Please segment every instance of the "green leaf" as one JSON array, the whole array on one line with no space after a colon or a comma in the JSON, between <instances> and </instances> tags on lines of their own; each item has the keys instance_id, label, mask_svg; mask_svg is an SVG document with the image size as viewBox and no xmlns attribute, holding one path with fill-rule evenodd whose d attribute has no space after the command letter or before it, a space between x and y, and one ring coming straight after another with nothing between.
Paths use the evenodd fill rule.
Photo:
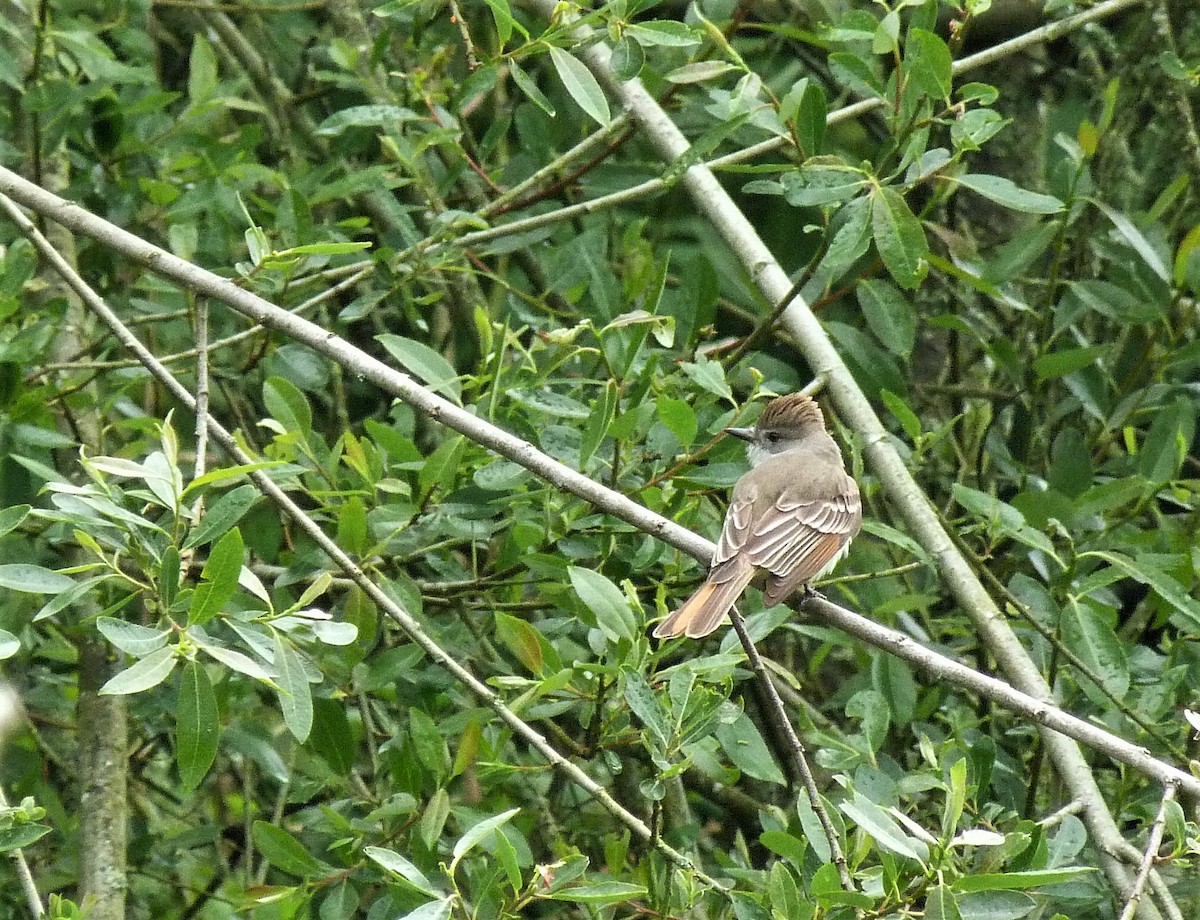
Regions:
<instances>
[{"instance_id":1,"label":"green leaf","mask_svg":"<svg viewBox=\"0 0 1200 920\"><path fill-rule=\"evenodd\" d=\"M393 357L409 372L424 382L433 390L451 398L457 403L461 403L461 385L457 373L450 363L441 354L422 342L392 334L382 334L375 337Z\"/></svg>"},{"instance_id":2,"label":"green leaf","mask_svg":"<svg viewBox=\"0 0 1200 920\"><path fill-rule=\"evenodd\" d=\"M0 587L23 593L40 594L57 594L75 587L76 583L74 579L38 565L19 563L0 565Z\"/></svg>"},{"instance_id":3,"label":"green leaf","mask_svg":"<svg viewBox=\"0 0 1200 920\"><path fill-rule=\"evenodd\" d=\"M351 127L392 128L409 121L421 120L422 116L414 110L404 107L382 104L349 107L335 113L324 120L316 129L316 134L324 136L334 136Z\"/></svg>"},{"instance_id":4,"label":"green leaf","mask_svg":"<svg viewBox=\"0 0 1200 920\"><path fill-rule=\"evenodd\" d=\"M681 447L686 449L692 445L698 432L698 421L694 410L690 404L683 400L670 397L662 396L656 402L659 418L677 439Z\"/></svg>"},{"instance_id":5,"label":"green leaf","mask_svg":"<svg viewBox=\"0 0 1200 920\"><path fill-rule=\"evenodd\" d=\"M1130 688L1130 675L1128 663L1123 645L1110 624L1104 621L1101 615L1090 607L1071 598L1063 610L1060 619L1060 626L1064 643L1087 667L1092 677L1096 678L1105 690L1117 700L1122 700Z\"/></svg>"},{"instance_id":6,"label":"green leaf","mask_svg":"<svg viewBox=\"0 0 1200 920\"><path fill-rule=\"evenodd\" d=\"M184 550L205 545L228 532L254 505L258 501L260 494L254 485L245 484L237 487L222 496L208 508L200 522L189 534L183 545Z\"/></svg>"},{"instance_id":7,"label":"green leaf","mask_svg":"<svg viewBox=\"0 0 1200 920\"><path fill-rule=\"evenodd\" d=\"M911 211L899 192L889 187L877 187L871 193L871 214L873 239L884 265L893 278L902 288L915 289L927 273L928 244L920 222Z\"/></svg>"},{"instance_id":8,"label":"green leaf","mask_svg":"<svg viewBox=\"0 0 1200 920\"><path fill-rule=\"evenodd\" d=\"M889 351L901 357L909 357L915 344L917 317L915 308L900 290L886 280L876 279L865 279L857 286L856 295L868 325L877 338Z\"/></svg>"},{"instance_id":9,"label":"green leaf","mask_svg":"<svg viewBox=\"0 0 1200 920\"><path fill-rule=\"evenodd\" d=\"M1101 280L1091 279L1069 282L1070 292L1085 306L1118 322L1136 324L1155 322L1163 318L1169 306L1165 300L1150 299L1140 294L1136 294L1116 284Z\"/></svg>"},{"instance_id":10,"label":"green leaf","mask_svg":"<svg viewBox=\"0 0 1200 920\"><path fill-rule=\"evenodd\" d=\"M697 354L695 363L685 362L679 368L692 380L707 391L721 398L732 401L733 397L731 388L726 380L723 365L719 362L710 360L702 354Z\"/></svg>"},{"instance_id":11,"label":"green leaf","mask_svg":"<svg viewBox=\"0 0 1200 920\"><path fill-rule=\"evenodd\" d=\"M568 93L582 109L602 126L607 125L611 119L608 103L601 87L585 64L573 55L563 49L551 46L549 50L551 58L559 77Z\"/></svg>"},{"instance_id":12,"label":"green leaf","mask_svg":"<svg viewBox=\"0 0 1200 920\"><path fill-rule=\"evenodd\" d=\"M512 15L508 0L485 0L492 12L496 27L500 46L503 47L509 40L514 29L520 33L525 39L529 40L529 32Z\"/></svg>"},{"instance_id":13,"label":"green leaf","mask_svg":"<svg viewBox=\"0 0 1200 920\"><path fill-rule=\"evenodd\" d=\"M1158 252L1144 235L1126 215L1115 210L1103 202L1093 199L1092 203L1111 220L1117 230L1138 254L1152 271L1164 282L1170 282L1170 273Z\"/></svg>"},{"instance_id":14,"label":"green leaf","mask_svg":"<svg viewBox=\"0 0 1200 920\"><path fill-rule=\"evenodd\" d=\"M544 669L544 658L541 641L536 628L526 621L500 612L494 612L497 639L511 651L526 669L536 676L541 676Z\"/></svg>"},{"instance_id":15,"label":"green leaf","mask_svg":"<svg viewBox=\"0 0 1200 920\"><path fill-rule=\"evenodd\" d=\"M307 740L313 721L313 708L310 688L301 659L289 641L279 632L274 631L274 662L279 690L277 694L285 723L294 737L301 743Z\"/></svg>"},{"instance_id":16,"label":"green leaf","mask_svg":"<svg viewBox=\"0 0 1200 920\"><path fill-rule=\"evenodd\" d=\"M728 62L720 61L702 61L686 64L671 71L665 76L668 81L675 84L688 84L705 82L733 71L737 71L736 67Z\"/></svg>"},{"instance_id":17,"label":"green leaf","mask_svg":"<svg viewBox=\"0 0 1200 920\"><path fill-rule=\"evenodd\" d=\"M843 202L856 196L867 184L868 178L861 169L851 167L836 157L819 157L808 161L800 170L784 173L780 178L786 200L795 207L809 207Z\"/></svg>"},{"instance_id":18,"label":"green leaf","mask_svg":"<svg viewBox=\"0 0 1200 920\"><path fill-rule=\"evenodd\" d=\"M1147 432L1138 455L1138 470L1148 481L1157 485L1164 484L1178 476L1195 434L1196 423L1195 412L1192 402L1187 396L1179 395L1174 401L1158 410Z\"/></svg>"},{"instance_id":19,"label":"green leaf","mask_svg":"<svg viewBox=\"0 0 1200 920\"><path fill-rule=\"evenodd\" d=\"M21 524L32 509L30 505L23 504L8 507L0 510L0 537L12 531Z\"/></svg>"},{"instance_id":20,"label":"green leaf","mask_svg":"<svg viewBox=\"0 0 1200 920\"><path fill-rule=\"evenodd\" d=\"M1067 376L1093 364L1110 350L1108 344L1067 349L1042 355L1034 360L1033 367L1040 380L1044 380Z\"/></svg>"},{"instance_id":21,"label":"green leaf","mask_svg":"<svg viewBox=\"0 0 1200 920\"><path fill-rule=\"evenodd\" d=\"M765 847L788 860L798 868L803 868L805 864L806 843L802 840L785 831L779 830L767 830L760 835L759 840Z\"/></svg>"},{"instance_id":22,"label":"green leaf","mask_svg":"<svg viewBox=\"0 0 1200 920\"><path fill-rule=\"evenodd\" d=\"M171 672L178 661L174 647L164 647L137 661L133 665L110 678L98 692L102 695L126 695L145 691L163 682Z\"/></svg>"},{"instance_id":23,"label":"green leaf","mask_svg":"<svg viewBox=\"0 0 1200 920\"><path fill-rule=\"evenodd\" d=\"M311 408L303 394L291 381L274 375L263 384L263 397L265 406L273 418L283 426L286 431L306 437L312 432L312 413Z\"/></svg>"},{"instance_id":24,"label":"green leaf","mask_svg":"<svg viewBox=\"0 0 1200 920\"><path fill-rule=\"evenodd\" d=\"M7 630L0 629L0 660L7 660L17 653L20 649L20 641L17 636Z\"/></svg>"},{"instance_id":25,"label":"green leaf","mask_svg":"<svg viewBox=\"0 0 1200 920\"><path fill-rule=\"evenodd\" d=\"M634 79L640 72L645 63L646 57L643 47L628 34L623 36L613 47L610 59L610 65L616 78L623 81Z\"/></svg>"},{"instance_id":26,"label":"green leaf","mask_svg":"<svg viewBox=\"0 0 1200 920\"><path fill-rule=\"evenodd\" d=\"M556 112L554 107L550 101L540 90L533 79L519 66L515 60L508 61L509 72L518 86L533 103L550 117L555 117Z\"/></svg>"},{"instance_id":27,"label":"green leaf","mask_svg":"<svg viewBox=\"0 0 1200 920\"><path fill-rule=\"evenodd\" d=\"M646 46L688 47L700 44L701 39L694 29L684 23L672 20L650 20L628 24L624 32L633 38L640 44Z\"/></svg>"},{"instance_id":28,"label":"green leaf","mask_svg":"<svg viewBox=\"0 0 1200 920\"><path fill-rule=\"evenodd\" d=\"M96 625L100 633L115 647L135 657L141 658L165 646L171 633L170 627L152 628L105 616L97 617Z\"/></svg>"},{"instance_id":29,"label":"green leaf","mask_svg":"<svg viewBox=\"0 0 1200 920\"><path fill-rule=\"evenodd\" d=\"M1021 890L1049 885L1055 885L1079 879L1097 870L1091 867L1071 867L1057 869L1022 871L992 874L988 873L973 874L960 877L953 882L953 888L958 891L965 892L1012 889Z\"/></svg>"},{"instance_id":30,"label":"green leaf","mask_svg":"<svg viewBox=\"0 0 1200 920\"><path fill-rule=\"evenodd\" d=\"M926 920L964 920L958 906L954 892L941 882L929 890L926 901L924 916ZM979 919L988 918L992 915L985 913ZM1013 920L1025 915L1021 914L1013 916Z\"/></svg>"},{"instance_id":31,"label":"green leaf","mask_svg":"<svg viewBox=\"0 0 1200 920\"><path fill-rule=\"evenodd\" d=\"M313 879L325 874L327 868L297 840L285 830L265 821L259 820L252 824L252 836L256 849L273 866L283 872L305 879Z\"/></svg>"},{"instance_id":32,"label":"green leaf","mask_svg":"<svg viewBox=\"0 0 1200 920\"><path fill-rule=\"evenodd\" d=\"M923 94L942 100L948 100L952 89L952 59L950 51L945 42L936 34L920 28L915 28L910 31L905 45L903 65L911 80L912 88Z\"/></svg>"},{"instance_id":33,"label":"green leaf","mask_svg":"<svg viewBox=\"0 0 1200 920\"><path fill-rule=\"evenodd\" d=\"M618 398L616 382L610 379L605 385L602 396L591 408L587 426L584 430L580 446L580 470L585 469L588 460L601 444L616 413Z\"/></svg>"},{"instance_id":34,"label":"green leaf","mask_svg":"<svg viewBox=\"0 0 1200 920\"><path fill-rule=\"evenodd\" d=\"M412 707L408 711L409 735L418 762L439 781L443 779L449 771L450 759L448 745L437 723L428 713L417 707Z\"/></svg>"},{"instance_id":35,"label":"green leaf","mask_svg":"<svg viewBox=\"0 0 1200 920\"><path fill-rule=\"evenodd\" d=\"M216 616L236 591L243 561L244 546L240 532L236 527L229 531L213 547L201 574L202 581L193 591L188 620L189 625L201 625Z\"/></svg>"},{"instance_id":36,"label":"green leaf","mask_svg":"<svg viewBox=\"0 0 1200 920\"><path fill-rule=\"evenodd\" d=\"M411 911L395 918L397 920L449 920L455 900L454 896L447 896L441 899L424 904Z\"/></svg>"},{"instance_id":37,"label":"green leaf","mask_svg":"<svg viewBox=\"0 0 1200 920\"><path fill-rule=\"evenodd\" d=\"M810 157L819 155L823 147L827 126L828 99L822 86L817 82L805 78L796 85L799 89L799 97L794 117L797 137L804 154Z\"/></svg>"},{"instance_id":38,"label":"green leaf","mask_svg":"<svg viewBox=\"0 0 1200 920\"><path fill-rule=\"evenodd\" d=\"M965 174L956 177L955 181L977 193L1005 207L1021 212L1039 214L1050 214L1062 211L1065 207L1062 201L1054 197L1022 189L1010 180L1000 176L984 174Z\"/></svg>"},{"instance_id":39,"label":"green leaf","mask_svg":"<svg viewBox=\"0 0 1200 920\"><path fill-rule=\"evenodd\" d=\"M632 640L636 633L637 628L633 613L624 595L617 586L599 572L570 565L568 572L572 587L588 609L596 616L597 624L608 640L615 643L623 639Z\"/></svg>"},{"instance_id":40,"label":"green leaf","mask_svg":"<svg viewBox=\"0 0 1200 920\"><path fill-rule=\"evenodd\" d=\"M885 389L880 391L880 397L890 412L900 423L909 439L915 442L919 439L922 433L922 426L919 419L902 398Z\"/></svg>"},{"instance_id":41,"label":"green leaf","mask_svg":"<svg viewBox=\"0 0 1200 920\"><path fill-rule=\"evenodd\" d=\"M772 755L756 726L744 712L739 712L732 722L718 722L715 733L718 741L733 765L750 777L779 785L786 785L786 779L776 764Z\"/></svg>"},{"instance_id":42,"label":"green leaf","mask_svg":"<svg viewBox=\"0 0 1200 920\"><path fill-rule=\"evenodd\" d=\"M1192 629L1200 633L1200 602L1193 598L1176 579L1154 566L1143 556L1133 559L1116 552L1101 550L1093 550L1080 553L1079 558L1090 557L1099 558L1118 568L1137 581L1150 587L1165 601L1174 607Z\"/></svg>"},{"instance_id":43,"label":"green leaf","mask_svg":"<svg viewBox=\"0 0 1200 920\"><path fill-rule=\"evenodd\" d=\"M388 871L397 875L416 890L430 897L438 897L441 893L419 868L402 855L392 850L374 846L368 846L363 849L364 854Z\"/></svg>"},{"instance_id":44,"label":"green leaf","mask_svg":"<svg viewBox=\"0 0 1200 920\"><path fill-rule=\"evenodd\" d=\"M665 749L670 746L671 733L661 707L654 693L640 672L627 668L622 670L625 699L631 710Z\"/></svg>"},{"instance_id":45,"label":"green leaf","mask_svg":"<svg viewBox=\"0 0 1200 920\"><path fill-rule=\"evenodd\" d=\"M645 898L649 892L644 886L618 881L596 881L565 887L540 896L549 899L587 904L596 908Z\"/></svg>"},{"instance_id":46,"label":"green leaf","mask_svg":"<svg viewBox=\"0 0 1200 920\"><path fill-rule=\"evenodd\" d=\"M202 33L195 32L189 60L188 97L193 106L207 101L213 96L218 77L217 60L211 45Z\"/></svg>"},{"instance_id":47,"label":"green leaf","mask_svg":"<svg viewBox=\"0 0 1200 920\"><path fill-rule=\"evenodd\" d=\"M452 852L452 860L456 863L468 852L495 832L520 812L520 808L512 808L502 813L480 821L471 828L456 842Z\"/></svg>"},{"instance_id":48,"label":"green leaf","mask_svg":"<svg viewBox=\"0 0 1200 920\"><path fill-rule=\"evenodd\" d=\"M183 787L188 790L195 789L203 779L214 761L218 747L219 729L217 703L211 682L203 666L198 661L185 662L180 678L176 715L176 758Z\"/></svg>"},{"instance_id":49,"label":"green leaf","mask_svg":"<svg viewBox=\"0 0 1200 920\"><path fill-rule=\"evenodd\" d=\"M929 861L929 848L924 840L910 836L892 816L889 812L856 791L852 801L840 802L838 808L874 839L884 849L896 854L916 860L924 865Z\"/></svg>"}]
</instances>

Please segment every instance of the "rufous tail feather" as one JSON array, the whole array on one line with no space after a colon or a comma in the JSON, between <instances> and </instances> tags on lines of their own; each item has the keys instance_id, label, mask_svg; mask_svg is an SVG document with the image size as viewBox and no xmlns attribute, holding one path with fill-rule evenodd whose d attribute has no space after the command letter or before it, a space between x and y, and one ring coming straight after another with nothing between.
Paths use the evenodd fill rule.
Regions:
<instances>
[{"instance_id":1,"label":"rufous tail feather","mask_svg":"<svg viewBox=\"0 0 1200 920\"><path fill-rule=\"evenodd\" d=\"M715 630L754 576L754 568L748 561L743 565L739 565L731 577L719 582L708 580L681 606L655 628L652 634L657 638L668 638L685 635L689 638L702 638Z\"/></svg>"}]
</instances>

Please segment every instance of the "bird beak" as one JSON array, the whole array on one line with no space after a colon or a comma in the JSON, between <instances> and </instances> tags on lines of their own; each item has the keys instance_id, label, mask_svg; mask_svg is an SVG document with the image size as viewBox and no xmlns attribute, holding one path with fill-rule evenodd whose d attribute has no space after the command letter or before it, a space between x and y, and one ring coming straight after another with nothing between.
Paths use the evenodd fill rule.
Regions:
<instances>
[{"instance_id":1,"label":"bird beak","mask_svg":"<svg viewBox=\"0 0 1200 920\"><path fill-rule=\"evenodd\" d=\"M731 427L724 429L726 433L746 441L752 441L754 438L754 429L750 427Z\"/></svg>"}]
</instances>

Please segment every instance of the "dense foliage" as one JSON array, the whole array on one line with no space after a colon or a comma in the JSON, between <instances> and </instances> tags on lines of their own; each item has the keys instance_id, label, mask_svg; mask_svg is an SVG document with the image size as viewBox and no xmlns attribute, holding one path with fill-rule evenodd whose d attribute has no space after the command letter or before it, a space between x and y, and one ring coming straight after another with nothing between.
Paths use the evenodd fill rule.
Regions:
<instances>
[{"instance_id":1,"label":"dense foliage","mask_svg":"<svg viewBox=\"0 0 1200 920\"><path fill-rule=\"evenodd\" d=\"M775 140L718 173L788 272L891 431L891 440L1065 708L1183 768L1197 752L1183 709L1200 709L1198 410L1200 406L1200 138L1196 131L1200 19L1187 2L1144 7L956 74L951 62L1001 41L1006 9L919 1L678 6L619 0L585 14L586 41L568 4L450 3L61 3L0 21L0 163L112 222L312 320L588 477L712 538L745 455L721 430L754 419L763 398L811 383L805 352L678 180L689 164ZM139 267L103 241L45 231L119 316L195 392L197 324L206 326L209 407L256 461L449 655L495 689L511 709L728 891L715 890L597 802L422 650L211 444L199 458L193 418L79 303L11 222L0 224L0 653L29 718L3 748L3 785L14 810L0 814L0 846L24 846L39 891L74 901L92 840L79 820L93 778L77 768L80 686L126 704L128 801L129 918L451 918L602 916L1026 918L1116 916L1124 902L1029 719L919 674L887 653L749 593L742 608L808 749L855 886L847 892L734 633L656 646L646 628L690 592L702 570L689 556L385 395L351 368ZM865 498L867 523L826 596L985 672L1004 673L937 571L935 549L906 532L834 395L821 398ZM694 144L691 159L666 164L585 65L589 42L610 42L618 78L639 77ZM1097 753L1088 757L1104 802L1139 859L1164 793L1156 782ZM1185 917L1200 911L1194 798L1166 803L1159 869ZM17 876L0 877L0 919L26 915ZM656 178L664 181L600 208L561 211ZM884 102L846 117L838 108L863 98ZM1052 0L1043 15L1065 18L1077 5Z\"/></svg>"}]
</instances>

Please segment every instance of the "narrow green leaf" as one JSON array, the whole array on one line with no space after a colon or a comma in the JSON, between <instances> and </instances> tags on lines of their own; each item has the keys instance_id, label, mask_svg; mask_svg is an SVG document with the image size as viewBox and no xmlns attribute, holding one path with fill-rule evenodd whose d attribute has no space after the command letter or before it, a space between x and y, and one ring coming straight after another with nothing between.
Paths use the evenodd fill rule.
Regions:
<instances>
[{"instance_id":1,"label":"narrow green leaf","mask_svg":"<svg viewBox=\"0 0 1200 920\"><path fill-rule=\"evenodd\" d=\"M10 532L20 525L32 509L30 505L23 504L11 506L0 511L0 537Z\"/></svg>"},{"instance_id":2,"label":"narrow green leaf","mask_svg":"<svg viewBox=\"0 0 1200 920\"><path fill-rule=\"evenodd\" d=\"M865 279L857 286L856 295L868 325L877 338L889 351L901 357L909 357L915 344L917 317L915 307L902 292L889 282L881 279Z\"/></svg>"},{"instance_id":3,"label":"narrow green leaf","mask_svg":"<svg viewBox=\"0 0 1200 920\"><path fill-rule=\"evenodd\" d=\"M880 396L884 403L892 414L900 423L909 439L915 442L922 435L922 426L920 420L907 405L902 398L885 389L880 391Z\"/></svg>"},{"instance_id":4,"label":"narrow green leaf","mask_svg":"<svg viewBox=\"0 0 1200 920\"><path fill-rule=\"evenodd\" d=\"M392 850L374 846L368 846L363 849L364 854L388 871L397 875L416 890L430 897L438 897L441 893L419 868L402 855Z\"/></svg>"},{"instance_id":5,"label":"narrow green leaf","mask_svg":"<svg viewBox=\"0 0 1200 920\"><path fill-rule=\"evenodd\" d=\"M750 777L779 785L786 785L786 780L757 728L744 712L739 712L733 722L718 722L715 734L731 763Z\"/></svg>"},{"instance_id":6,"label":"narrow green leaf","mask_svg":"<svg viewBox=\"0 0 1200 920\"><path fill-rule=\"evenodd\" d=\"M585 64L576 57L563 49L551 46L550 55L556 70L568 93L586 113L603 126L607 125L611 119L608 103L601 87Z\"/></svg>"},{"instance_id":7,"label":"narrow green leaf","mask_svg":"<svg viewBox=\"0 0 1200 920\"><path fill-rule=\"evenodd\" d=\"M324 120L316 129L316 134L324 136L335 136L350 127L393 128L409 121L419 120L423 117L414 110L405 107L383 104L375 104L350 107L335 113Z\"/></svg>"},{"instance_id":8,"label":"narrow green leaf","mask_svg":"<svg viewBox=\"0 0 1200 920\"><path fill-rule=\"evenodd\" d=\"M1097 345L1087 347L1066 349L1042 355L1034 360L1033 367L1040 380L1044 380L1067 376L1093 364L1110 349L1110 345Z\"/></svg>"},{"instance_id":9,"label":"narrow green leaf","mask_svg":"<svg viewBox=\"0 0 1200 920\"><path fill-rule=\"evenodd\" d=\"M201 625L216 616L236 591L243 560L244 547L240 532L236 527L229 531L213 547L201 574L201 583L194 589L188 617L189 625Z\"/></svg>"},{"instance_id":10,"label":"narrow green leaf","mask_svg":"<svg viewBox=\"0 0 1200 920\"><path fill-rule=\"evenodd\" d=\"M99 632L115 647L135 657L141 658L165 646L171 633L171 628L152 628L105 616L97 617L96 624Z\"/></svg>"},{"instance_id":11,"label":"narrow green leaf","mask_svg":"<svg viewBox=\"0 0 1200 920\"><path fill-rule=\"evenodd\" d=\"M636 624L633 613L625 597L618 587L600 573L571 565L568 570L572 586L585 605L595 616L599 627L610 642L617 642L623 639L633 640L636 632Z\"/></svg>"},{"instance_id":12,"label":"narrow green leaf","mask_svg":"<svg viewBox=\"0 0 1200 920\"><path fill-rule=\"evenodd\" d=\"M1064 209L1064 204L1057 198L1023 189L1005 177L986 174L965 174L956 177L956 181L975 192L1005 207L1025 213L1046 214L1058 213Z\"/></svg>"},{"instance_id":13,"label":"narrow green leaf","mask_svg":"<svg viewBox=\"0 0 1200 920\"><path fill-rule=\"evenodd\" d=\"M396 920L449 920L455 900L454 896L447 896L441 899L424 904L405 914L396 918Z\"/></svg>"},{"instance_id":14,"label":"narrow green leaf","mask_svg":"<svg viewBox=\"0 0 1200 920\"><path fill-rule=\"evenodd\" d=\"M392 334L382 334L375 337L393 357L409 372L427 384L433 390L451 398L456 402L461 402L461 384L456 371L445 357L426 344L412 339Z\"/></svg>"},{"instance_id":15,"label":"narrow green leaf","mask_svg":"<svg viewBox=\"0 0 1200 920\"><path fill-rule=\"evenodd\" d=\"M1130 671L1124 648L1112 627L1093 609L1076 601L1072 597L1063 609L1060 619L1060 626L1065 644L1083 663L1108 693L1121 701L1130 688Z\"/></svg>"},{"instance_id":16,"label":"narrow green leaf","mask_svg":"<svg viewBox=\"0 0 1200 920\"><path fill-rule=\"evenodd\" d=\"M696 31L685 23L672 20L650 20L628 24L625 31L640 44L647 46L689 47L700 44L701 40Z\"/></svg>"},{"instance_id":17,"label":"narrow green leaf","mask_svg":"<svg viewBox=\"0 0 1200 920\"><path fill-rule=\"evenodd\" d=\"M260 819L252 824L252 837L256 848L271 865L284 872L305 879L317 878L325 873L326 867L296 839L285 830Z\"/></svg>"},{"instance_id":18,"label":"narrow green leaf","mask_svg":"<svg viewBox=\"0 0 1200 920\"><path fill-rule=\"evenodd\" d=\"M553 891L542 896L549 899L587 904L594 907L600 907L646 898L648 891L644 886L624 882L605 880L574 885Z\"/></svg>"},{"instance_id":19,"label":"narrow green leaf","mask_svg":"<svg viewBox=\"0 0 1200 920\"><path fill-rule=\"evenodd\" d=\"M193 106L207 101L213 96L218 76L218 68L215 54L210 43L202 33L195 32L189 60L188 97Z\"/></svg>"},{"instance_id":20,"label":"narrow green leaf","mask_svg":"<svg viewBox=\"0 0 1200 920\"><path fill-rule=\"evenodd\" d=\"M185 662L180 678L176 717L176 757L182 785L187 790L195 789L206 775L216 756L219 734L217 702L211 682L202 664L195 661Z\"/></svg>"},{"instance_id":21,"label":"narrow green leaf","mask_svg":"<svg viewBox=\"0 0 1200 920\"><path fill-rule=\"evenodd\" d=\"M600 399L592 405L587 426L584 430L580 446L580 470L585 469L588 461L602 442L615 415L618 401L617 387L614 380L607 381Z\"/></svg>"},{"instance_id":22,"label":"narrow green leaf","mask_svg":"<svg viewBox=\"0 0 1200 920\"><path fill-rule=\"evenodd\" d=\"M981 873L962 876L953 882L953 888L958 891L967 892L1010 889L1021 890L1049 885L1054 885L1076 880L1097 870L1090 867L1073 867L1059 869L1020 871L993 874Z\"/></svg>"},{"instance_id":23,"label":"narrow green leaf","mask_svg":"<svg viewBox=\"0 0 1200 920\"><path fill-rule=\"evenodd\" d=\"M905 45L903 66L909 75L914 89L921 93L942 100L948 100L952 89L952 58L949 48L939 35L923 29L915 28L910 31Z\"/></svg>"},{"instance_id":24,"label":"narrow green leaf","mask_svg":"<svg viewBox=\"0 0 1200 920\"><path fill-rule=\"evenodd\" d=\"M665 749L670 745L671 733L664 714L656 696L641 673L627 668L622 670L625 699L631 710Z\"/></svg>"},{"instance_id":25,"label":"narrow green leaf","mask_svg":"<svg viewBox=\"0 0 1200 920\"><path fill-rule=\"evenodd\" d=\"M1143 556L1133 560L1122 554L1110 551L1093 550L1080 553L1080 558L1091 556L1102 559L1123 571L1129 576L1153 589L1163 600L1172 605L1194 630L1200 633L1200 602L1193 598L1175 578L1150 564Z\"/></svg>"},{"instance_id":26,"label":"narrow green leaf","mask_svg":"<svg viewBox=\"0 0 1200 920\"><path fill-rule=\"evenodd\" d=\"M496 638L512 652L526 669L536 676L542 676L544 665L544 658L541 644L536 628L526 621L497 611L494 615L496 623Z\"/></svg>"},{"instance_id":27,"label":"narrow green leaf","mask_svg":"<svg viewBox=\"0 0 1200 920\"><path fill-rule=\"evenodd\" d=\"M274 662L279 690L277 694L285 723L294 737L301 743L307 740L313 721L313 707L310 689L303 665L298 653L280 632L274 631Z\"/></svg>"},{"instance_id":28,"label":"narrow green leaf","mask_svg":"<svg viewBox=\"0 0 1200 920\"><path fill-rule=\"evenodd\" d=\"M482 842L499 828L505 824L520 812L520 808L514 808L494 816L480 821L467 831L455 844L452 854L452 859L456 862L469 851Z\"/></svg>"},{"instance_id":29,"label":"narrow green leaf","mask_svg":"<svg viewBox=\"0 0 1200 920\"><path fill-rule=\"evenodd\" d=\"M530 100L548 116L554 117L556 113L554 106L538 87L535 81L519 66L515 60L509 60L508 67L514 81Z\"/></svg>"},{"instance_id":30,"label":"narrow green leaf","mask_svg":"<svg viewBox=\"0 0 1200 920\"><path fill-rule=\"evenodd\" d=\"M131 666L115 675L98 691L100 695L126 695L141 692L156 686L167 678L178 660L173 647L164 647L137 661Z\"/></svg>"},{"instance_id":31,"label":"narrow green leaf","mask_svg":"<svg viewBox=\"0 0 1200 920\"><path fill-rule=\"evenodd\" d=\"M38 565L19 563L0 565L0 587L23 593L40 594L56 594L75 588L76 582L72 578Z\"/></svg>"},{"instance_id":32,"label":"narrow green leaf","mask_svg":"<svg viewBox=\"0 0 1200 920\"><path fill-rule=\"evenodd\" d=\"M1145 236L1125 214L1117 211L1105 203L1094 199L1091 202L1112 221L1117 230L1159 278L1165 282L1170 282L1170 274L1160 255Z\"/></svg>"},{"instance_id":33,"label":"narrow green leaf","mask_svg":"<svg viewBox=\"0 0 1200 920\"><path fill-rule=\"evenodd\" d=\"M889 187L879 187L872 191L871 200L872 233L876 247L887 270L901 287L912 289L917 287L927 271L926 257L928 245L921 223L911 211L899 192Z\"/></svg>"},{"instance_id":34,"label":"narrow green leaf","mask_svg":"<svg viewBox=\"0 0 1200 920\"><path fill-rule=\"evenodd\" d=\"M306 437L312 432L312 413L310 405L301 391L291 381L274 375L263 384L263 395L264 403L270 415L289 432Z\"/></svg>"},{"instance_id":35,"label":"narrow green leaf","mask_svg":"<svg viewBox=\"0 0 1200 920\"><path fill-rule=\"evenodd\" d=\"M852 801L839 803L839 809L871 836L884 849L899 855L916 860L924 865L929 859L928 845L924 841L908 835L897 821L885 810L856 791Z\"/></svg>"}]
</instances>

